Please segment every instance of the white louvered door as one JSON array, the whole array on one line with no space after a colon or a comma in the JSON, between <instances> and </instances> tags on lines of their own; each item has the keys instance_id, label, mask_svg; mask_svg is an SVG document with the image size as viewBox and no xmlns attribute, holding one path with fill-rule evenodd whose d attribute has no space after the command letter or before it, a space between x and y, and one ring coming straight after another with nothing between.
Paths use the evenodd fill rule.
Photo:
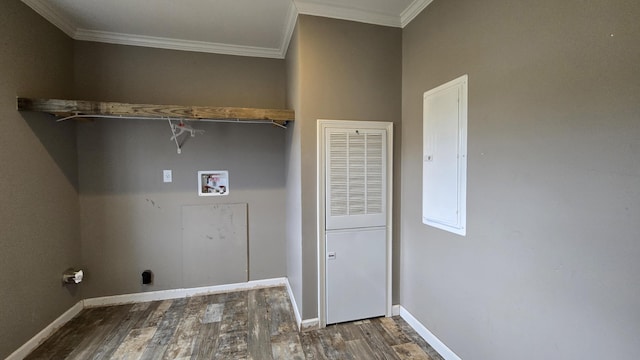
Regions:
<instances>
[{"instance_id":1,"label":"white louvered door","mask_svg":"<svg viewBox=\"0 0 640 360\"><path fill-rule=\"evenodd\" d=\"M329 324L381 316L386 314L387 304L388 277L387 191L387 130L376 128L356 128L352 126L347 128L329 127L324 130L325 168L325 231L326 323Z\"/></svg>"},{"instance_id":2,"label":"white louvered door","mask_svg":"<svg viewBox=\"0 0 640 360\"><path fill-rule=\"evenodd\" d=\"M386 226L386 131L375 129L341 129L327 128L326 133L327 148L326 161L327 186L326 197L326 230L382 226Z\"/></svg>"}]
</instances>

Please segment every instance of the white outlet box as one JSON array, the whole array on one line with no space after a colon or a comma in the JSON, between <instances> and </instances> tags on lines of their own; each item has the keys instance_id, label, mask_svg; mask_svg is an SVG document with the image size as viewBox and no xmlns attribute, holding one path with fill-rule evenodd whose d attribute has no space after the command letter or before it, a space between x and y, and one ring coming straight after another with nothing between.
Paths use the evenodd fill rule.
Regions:
<instances>
[{"instance_id":1,"label":"white outlet box","mask_svg":"<svg viewBox=\"0 0 640 360\"><path fill-rule=\"evenodd\" d=\"M163 170L163 181L166 183L171 183L172 181L172 170Z\"/></svg>"}]
</instances>

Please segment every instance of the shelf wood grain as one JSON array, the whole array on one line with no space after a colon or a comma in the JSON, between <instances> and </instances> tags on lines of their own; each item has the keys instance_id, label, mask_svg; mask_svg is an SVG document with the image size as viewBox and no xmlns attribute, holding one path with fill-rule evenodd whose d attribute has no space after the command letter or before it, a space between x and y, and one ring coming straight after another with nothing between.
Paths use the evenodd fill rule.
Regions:
<instances>
[{"instance_id":1,"label":"shelf wood grain","mask_svg":"<svg viewBox=\"0 0 640 360\"><path fill-rule=\"evenodd\" d=\"M91 116L138 118L161 118L192 120L235 120L239 122L262 122L273 122L283 125L295 119L295 114L293 110L231 107L217 107L169 105L135 104L112 102L105 102L74 100L26 98L17 97L17 111L32 111L49 113L59 117L64 117L76 115L80 118L84 115Z\"/></svg>"}]
</instances>

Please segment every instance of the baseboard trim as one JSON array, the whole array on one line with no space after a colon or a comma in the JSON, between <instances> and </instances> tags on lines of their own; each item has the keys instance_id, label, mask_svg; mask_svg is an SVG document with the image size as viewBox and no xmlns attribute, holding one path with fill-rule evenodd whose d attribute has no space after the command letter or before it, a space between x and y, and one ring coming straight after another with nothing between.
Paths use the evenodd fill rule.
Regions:
<instances>
[{"instance_id":1,"label":"baseboard trim","mask_svg":"<svg viewBox=\"0 0 640 360\"><path fill-rule=\"evenodd\" d=\"M306 319L301 321L300 327L300 331L305 331L317 329L319 328L320 321L319 323L319 318L314 318L310 319Z\"/></svg>"},{"instance_id":2,"label":"baseboard trim","mask_svg":"<svg viewBox=\"0 0 640 360\"><path fill-rule=\"evenodd\" d=\"M248 281L250 282L196 288L163 290L154 292L130 294L93 298L81 300L6 358L5 360L19 360L26 357L59 328L79 314L84 308L131 303L181 298L225 292L229 292L277 286L285 286L292 304L299 330L305 331L319 328L319 319L315 318L302 320L295 301L288 279L284 277L271 279ZM399 315L446 360L462 360L458 356L420 322L406 309L400 305L393 305L392 310L393 317Z\"/></svg>"},{"instance_id":3,"label":"baseboard trim","mask_svg":"<svg viewBox=\"0 0 640 360\"><path fill-rule=\"evenodd\" d=\"M225 292L231 292L259 288L278 286L286 286L287 282L286 278L272 278L274 279L256 280L247 282L204 287L175 289L157 291L142 293L127 294L94 298L85 299L84 304L84 308L133 303L173 299Z\"/></svg>"},{"instance_id":4,"label":"baseboard trim","mask_svg":"<svg viewBox=\"0 0 640 360\"><path fill-rule=\"evenodd\" d=\"M37 334L4 360L20 360L25 358L52 334L58 329L76 316L85 308L151 301L172 299L226 292L230 292L260 288L279 286L285 286L289 289L287 277L250 281L249 282L205 287L182 289L174 289L142 293L119 295L85 299L80 301L56 319L44 329Z\"/></svg>"},{"instance_id":5,"label":"baseboard trim","mask_svg":"<svg viewBox=\"0 0 640 360\"><path fill-rule=\"evenodd\" d=\"M288 278L285 278L286 282L286 287L289 298L292 305L298 329L299 331L301 328L302 321L300 312L299 312L298 308L292 289L288 280Z\"/></svg>"},{"instance_id":6,"label":"baseboard trim","mask_svg":"<svg viewBox=\"0 0 640 360\"><path fill-rule=\"evenodd\" d=\"M460 360L462 359L458 356L420 322L407 310L403 307L399 305L399 315L421 336L446 360Z\"/></svg>"},{"instance_id":7,"label":"baseboard trim","mask_svg":"<svg viewBox=\"0 0 640 360\"><path fill-rule=\"evenodd\" d=\"M73 318L83 310L83 301L81 300L57 318L50 324L14 352L4 360L19 360L23 359L33 351L52 334L58 329Z\"/></svg>"}]
</instances>

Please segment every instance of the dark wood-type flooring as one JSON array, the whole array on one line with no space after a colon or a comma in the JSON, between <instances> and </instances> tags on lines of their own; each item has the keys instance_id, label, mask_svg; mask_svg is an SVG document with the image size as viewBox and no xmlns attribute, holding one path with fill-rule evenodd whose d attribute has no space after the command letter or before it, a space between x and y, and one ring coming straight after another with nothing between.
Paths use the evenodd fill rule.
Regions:
<instances>
[{"instance_id":1,"label":"dark wood-type flooring","mask_svg":"<svg viewBox=\"0 0 640 360\"><path fill-rule=\"evenodd\" d=\"M231 359L267 360L272 359L308 359L312 360L355 359L420 359L443 360L401 317L379 318L329 326L324 329L298 332L291 304L283 286L178 299L86 309L62 327L28 356L27 359Z\"/></svg>"}]
</instances>

